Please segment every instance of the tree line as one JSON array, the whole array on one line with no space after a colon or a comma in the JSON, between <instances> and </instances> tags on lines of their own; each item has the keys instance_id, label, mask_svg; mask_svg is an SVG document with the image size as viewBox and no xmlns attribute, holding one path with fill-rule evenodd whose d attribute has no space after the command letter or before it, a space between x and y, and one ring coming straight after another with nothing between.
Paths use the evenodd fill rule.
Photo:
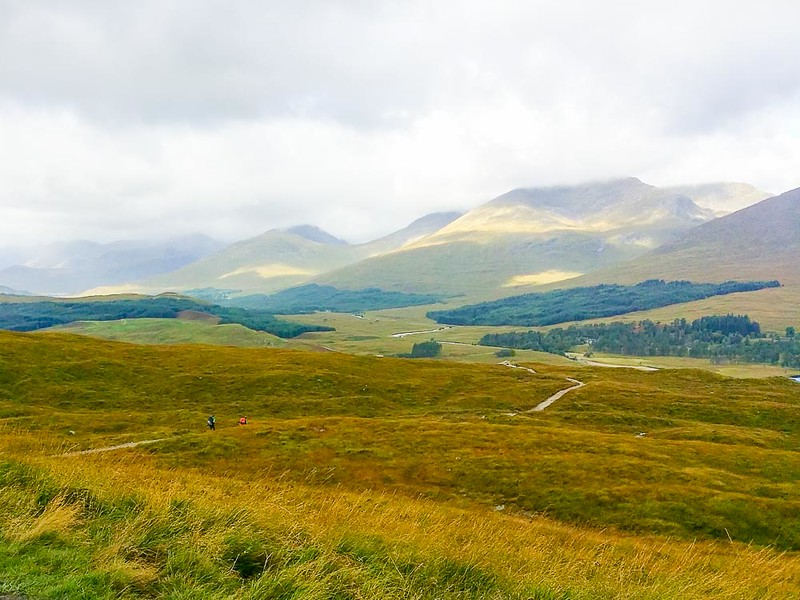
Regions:
<instances>
[{"instance_id":1,"label":"tree line","mask_svg":"<svg viewBox=\"0 0 800 600\"><path fill-rule=\"evenodd\" d=\"M273 314L296 314L326 311L349 313L357 313L369 310L376 310L438 303L442 299L434 295L387 291L376 288L352 290L339 289L332 286L315 284L308 284L280 291L270 295L256 294L226 299L223 303L230 306L266 310Z\"/></svg>"},{"instance_id":2,"label":"tree line","mask_svg":"<svg viewBox=\"0 0 800 600\"><path fill-rule=\"evenodd\" d=\"M221 324L236 323L254 330L267 332L287 339L311 331L332 331L331 327L293 323L276 318L269 312L202 303L188 298L172 297L155 297L139 299L123 299L100 301L42 301L11 303L0 303L0 329L16 331L31 331L78 321L101 321L143 318L175 318L183 311L195 311L219 317Z\"/></svg>"},{"instance_id":3,"label":"tree line","mask_svg":"<svg viewBox=\"0 0 800 600\"><path fill-rule=\"evenodd\" d=\"M442 324L459 325L495 325L544 326L573 321L579 321L613 316L699 300L713 296L752 291L780 286L779 281L762 281L711 283L695 283L688 281L648 280L632 286L610 284L519 295L494 301L460 307L454 309L428 312L427 316Z\"/></svg>"},{"instance_id":4,"label":"tree line","mask_svg":"<svg viewBox=\"0 0 800 600\"><path fill-rule=\"evenodd\" d=\"M607 324L579 325L545 331L529 331L484 335L479 342L480 345L534 350L558 354L564 354L577 346L586 345L592 351L632 356L669 356L707 358L715 362L742 362L771 364L800 369L800 341L792 327L787 328L786 335L771 334L765 335L758 324L746 315L705 316L690 322L685 319L676 319L669 324L646 320L630 323L615 322Z\"/></svg>"}]
</instances>

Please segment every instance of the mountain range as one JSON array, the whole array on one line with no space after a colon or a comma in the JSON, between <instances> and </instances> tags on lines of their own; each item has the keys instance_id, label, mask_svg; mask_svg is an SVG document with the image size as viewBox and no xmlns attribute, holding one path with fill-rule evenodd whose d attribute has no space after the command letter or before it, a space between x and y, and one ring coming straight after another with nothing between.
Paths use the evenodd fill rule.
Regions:
<instances>
[{"instance_id":1,"label":"mountain range","mask_svg":"<svg viewBox=\"0 0 800 600\"><path fill-rule=\"evenodd\" d=\"M800 285L800 187L698 226L631 261L592 273L568 282L569 287L602 282L631 283L651 278L715 281L754 279L777 279L786 285Z\"/></svg>"},{"instance_id":2,"label":"mountain range","mask_svg":"<svg viewBox=\"0 0 800 600\"><path fill-rule=\"evenodd\" d=\"M224 244L205 235L198 234L161 241L120 241L104 244L82 240L55 243L24 248L5 248L0 251L0 264L5 265L0 271L0 284L14 290L27 290L31 293L50 295L73 295L98 286L117 285L172 271L206 256L222 248Z\"/></svg>"},{"instance_id":3,"label":"mountain range","mask_svg":"<svg viewBox=\"0 0 800 600\"><path fill-rule=\"evenodd\" d=\"M230 289L251 292L274 292L308 281L322 274L374 256L391 252L437 231L458 217L460 213L434 213L421 218L395 233L365 244L350 245L314 226L306 225L283 230L275 229L253 238L241 241L171 273L146 280L143 284L146 288L158 290L169 289L175 290L205 288Z\"/></svg>"},{"instance_id":4,"label":"mountain range","mask_svg":"<svg viewBox=\"0 0 800 600\"><path fill-rule=\"evenodd\" d=\"M633 178L568 187L520 189L511 191L467 213L431 235L391 253L363 261L318 277L317 281L338 287L357 288L372 285L388 290L473 296L490 295L519 286L562 280L630 260L713 218L713 212L698 205L684 194L651 186Z\"/></svg>"},{"instance_id":5,"label":"mountain range","mask_svg":"<svg viewBox=\"0 0 800 600\"><path fill-rule=\"evenodd\" d=\"M14 254L0 251L0 284L9 288L49 294L213 290L228 294L269 293L310 282L346 289L380 288L391 291L431 293L475 299L509 295L555 281L569 285L598 273L651 273L647 262L660 261L665 270L671 262L663 257L679 251L675 244L690 242L692 232L715 231L713 225L735 215L718 218L721 208L750 204L769 196L746 184L721 183L673 188L660 188L629 178L582 185L515 189L465 213L437 213L428 215L385 237L363 244L351 245L312 225L270 230L261 235L226 246L202 235L163 243L123 242L102 245L84 241L29 249L20 264L8 265ZM762 215L758 219L781 218L777 215ZM778 228L770 225L760 222L762 228Z\"/></svg>"}]
</instances>

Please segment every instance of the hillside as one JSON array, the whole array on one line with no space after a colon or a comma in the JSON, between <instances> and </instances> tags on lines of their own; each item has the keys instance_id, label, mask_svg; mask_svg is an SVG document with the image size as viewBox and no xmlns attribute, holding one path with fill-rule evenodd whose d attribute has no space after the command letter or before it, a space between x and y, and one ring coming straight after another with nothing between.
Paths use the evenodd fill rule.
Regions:
<instances>
[{"instance_id":1,"label":"hillside","mask_svg":"<svg viewBox=\"0 0 800 600\"><path fill-rule=\"evenodd\" d=\"M725 312L745 313L765 325L777 328L800 324L800 313L797 308L800 297L800 265L797 258L800 254L800 189L795 189L697 227L679 238L632 261L565 282L557 287L573 287L606 283L633 283L652 278L675 280L685 279L721 282L727 280L778 279L784 287L748 294L746 298L732 296L719 305L712 299L682 307L687 316ZM684 316L680 311L661 312L659 317Z\"/></svg>"},{"instance_id":2,"label":"hillside","mask_svg":"<svg viewBox=\"0 0 800 600\"><path fill-rule=\"evenodd\" d=\"M188 320L179 318L166 319L139 318L113 321L81 321L49 328L48 330L140 344L208 344L224 346L255 347L287 347L289 342L281 338L262 331L256 331L235 323L221 325L209 322Z\"/></svg>"},{"instance_id":3,"label":"hillside","mask_svg":"<svg viewBox=\"0 0 800 600\"><path fill-rule=\"evenodd\" d=\"M400 250L317 277L315 281L341 287L355 288L373 286L391 290L487 296L521 285L543 283L571 277L630 260L714 217L711 212L698 206L686 195L659 189L631 178L607 182L567 187L520 189L512 191L473 210L434 233Z\"/></svg>"},{"instance_id":4,"label":"hillside","mask_svg":"<svg viewBox=\"0 0 800 600\"><path fill-rule=\"evenodd\" d=\"M389 252L435 231L458 216L458 213L435 213L419 219L402 229L382 238L364 244L350 245L314 226L304 225L284 230L271 230L259 236L236 243L208 257L162 277L152 278L143 283L144 289L177 291L200 288L212 288L265 293L279 291L307 281L315 276L378 254Z\"/></svg>"},{"instance_id":5,"label":"hillside","mask_svg":"<svg viewBox=\"0 0 800 600\"><path fill-rule=\"evenodd\" d=\"M727 282L720 284L697 283L681 281L648 280L632 286L623 286L616 284L606 284L590 287L581 287L512 296L497 300L450 309L429 311L426 315L439 323L453 325L496 325L541 326L623 315L649 309L681 304L711 297L747 293L764 289L781 287L777 280L766 282Z\"/></svg>"},{"instance_id":6,"label":"hillside","mask_svg":"<svg viewBox=\"0 0 800 600\"><path fill-rule=\"evenodd\" d=\"M273 291L297 284L320 272L336 268L357 260L357 253L352 247L337 240L331 242L332 235L310 228L301 228L293 230L271 230L259 236L238 242L172 273L147 280L144 285L154 289L181 290L195 288L214 288Z\"/></svg>"},{"instance_id":7,"label":"hillside","mask_svg":"<svg viewBox=\"0 0 800 600\"><path fill-rule=\"evenodd\" d=\"M238 324L254 331L265 332L286 338L295 337L311 331L327 331L328 327L303 325L275 318L273 314L261 310L227 307L201 302L188 298L165 294L156 297L136 298L108 297L101 300L81 299L64 299L57 301L32 298L28 301L0 302L0 329L15 331L33 331L83 321L121 321L143 319L176 319L180 318L224 324Z\"/></svg>"},{"instance_id":8,"label":"hillside","mask_svg":"<svg viewBox=\"0 0 800 600\"><path fill-rule=\"evenodd\" d=\"M276 314L297 314L327 311L343 313L360 313L368 311L402 307L434 304L440 302L440 298L433 295L411 294L396 292L386 292L373 288L358 290L339 290L330 286L322 286L315 284L308 284L279 291L270 295L246 295L231 298L223 302L224 305L264 310Z\"/></svg>"},{"instance_id":9,"label":"hillside","mask_svg":"<svg viewBox=\"0 0 800 600\"><path fill-rule=\"evenodd\" d=\"M797 384L785 379L732 380L696 371L661 371L534 365L534 372L497 365L470 365L273 350L121 344L59 334L0 334L0 410L4 427L0 442L0 592L26 597L134 599L143 597L242 598L575 598L705 599L710 598L798 598L800 564L794 551L800 548ZM585 383L542 412L524 412L570 384L568 377ZM217 431L207 431L203 423L208 414L217 415ZM240 415L248 415L248 426L235 425Z\"/></svg>"}]
</instances>

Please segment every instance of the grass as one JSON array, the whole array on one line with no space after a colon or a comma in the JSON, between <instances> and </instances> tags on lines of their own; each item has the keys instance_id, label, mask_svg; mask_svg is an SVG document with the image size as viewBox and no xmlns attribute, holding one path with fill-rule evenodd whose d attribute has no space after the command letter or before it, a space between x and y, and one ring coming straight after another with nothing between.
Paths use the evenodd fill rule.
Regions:
<instances>
[{"instance_id":1,"label":"grass","mask_svg":"<svg viewBox=\"0 0 800 600\"><path fill-rule=\"evenodd\" d=\"M208 344L247 347L277 347L324 351L334 351L360 355L374 355L391 356L409 352L415 342L435 339L443 344L441 359L456 362L494 364L500 361L495 355L496 348L478 346L477 341L485 334L518 330L518 327L443 327L424 316L429 307L410 307L369 312L360 317L344 313L320 313L291 316L287 319L301 323L332 326L336 331L305 334L299 338L283 340L262 332L254 332L238 325L224 325L179 319L142 319L107 322L81 322L51 329L102 338L144 344ZM768 377L789 375L795 372L768 365L735 363L716 365L707 360L671 357L626 357L595 355L592 360L617 365L647 364L661 368L681 368L702 369L732 377ZM558 365L569 365L567 358L540 352L518 350L513 360ZM671 320L671 315L650 311L636 314L640 318ZM394 337L397 333L422 332L402 337ZM725 313L731 307L715 307ZM705 309L697 314L708 314ZM624 316L613 320L626 320Z\"/></svg>"},{"instance_id":2,"label":"grass","mask_svg":"<svg viewBox=\"0 0 800 600\"><path fill-rule=\"evenodd\" d=\"M774 331L782 334L787 326L800 326L800 316L796 308L800 302L800 285L790 283L779 288L772 288L753 292L733 294L644 311L629 313L610 318L582 321L581 324L586 324L615 321L634 322L645 320L670 322L677 318L685 318L690 321L707 315L746 314L759 323L764 331ZM566 327L573 323L558 324L558 327Z\"/></svg>"},{"instance_id":3,"label":"grass","mask_svg":"<svg viewBox=\"0 0 800 600\"><path fill-rule=\"evenodd\" d=\"M82 321L50 328L50 331L58 331L141 344L205 344L228 345L244 347L285 347L289 345L287 341L270 334L253 330L238 324L229 324L219 325L205 321L178 319L158 319L145 318L110 321Z\"/></svg>"},{"instance_id":4,"label":"grass","mask_svg":"<svg viewBox=\"0 0 800 600\"><path fill-rule=\"evenodd\" d=\"M647 366L664 369L700 369L728 377L747 378L787 377L795 374L796 369L790 369L777 366L753 363L725 363L715 364L706 359L701 359L685 357L667 357L663 356L643 357L636 357L599 353L594 353L589 360L599 363L620 366Z\"/></svg>"},{"instance_id":5,"label":"grass","mask_svg":"<svg viewBox=\"0 0 800 600\"><path fill-rule=\"evenodd\" d=\"M0 569L6 586L34 597L133 598L539 598L543 599L769 597L796 598L800 571L798 558L733 543L687 542L571 527L544 517L513 515L488 509L466 509L400 495L366 491L359 493L286 482L279 477L255 473L248 482L186 469L155 468L151 458L133 453L64 459L56 469L53 459L40 459L33 465L0 468L6 492L0 497L3 507L24 515L27 526L18 520L11 529L21 534L3 536ZM59 520L44 516L65 513Z\"/></svg>"},{"instance_id":6,"label":"grass","mask_svg":"<svg viewBox=\"0 0 800 600\"><path fill-rule=\"evenodd\" d=\"M0 352L0 593L21 592L32 598L712 598L797 598L800 587L800 453L800 387L785 379L738 380L687 369L654 372L535 364L536 374L502 366L264 349L199 346L135 346L55 333L1 334ZM112 452L67 457L64 452L160 437L164 442ZM542 413L523 413L568 384L566 376L586 382ZM203 427L206 415L214 412L219 428L213 434ZM242 413L250 418L246 428L235 425Z\"/></svg>"}]
</instances>

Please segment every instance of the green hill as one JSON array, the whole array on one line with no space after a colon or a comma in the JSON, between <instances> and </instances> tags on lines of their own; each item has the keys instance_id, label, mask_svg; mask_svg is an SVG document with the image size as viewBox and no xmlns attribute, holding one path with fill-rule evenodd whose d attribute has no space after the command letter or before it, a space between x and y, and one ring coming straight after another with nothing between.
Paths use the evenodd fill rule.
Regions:
<instances>
[{"instance_id":1,"label":"green hill","mask_svg":"<svg viewBox=\"0 0 800 600\"><path fill-rule=\"evenodd\" d=\"M264 332L258 332L238 324L219 325L214 323L181 319L154 319L142 318L111 321L81 321L50 328L49 331L58 331L120 341L142 344L201 344L224 345L244 347L287 347L287 341Z\"/></svg>"},{"instance_id":2,"label":"green hill","mask_svg":"<svg viewBox=\"0 0 800 600\"><path fill-rule=\"evenodd\" d=\"M395 250L439 229L457 217L458 213L434 213L417 220L400 230L384 237L364 244L350 245L315 227L306 225L283 230L272 230L253 238L241 241L219 251L212 255L162 277L151 278L142 284L144 289L179 291L200 288L230 289L247 292L270 293L303 283L318 275L370 257Z\"/></svg>"}]
</instances>

